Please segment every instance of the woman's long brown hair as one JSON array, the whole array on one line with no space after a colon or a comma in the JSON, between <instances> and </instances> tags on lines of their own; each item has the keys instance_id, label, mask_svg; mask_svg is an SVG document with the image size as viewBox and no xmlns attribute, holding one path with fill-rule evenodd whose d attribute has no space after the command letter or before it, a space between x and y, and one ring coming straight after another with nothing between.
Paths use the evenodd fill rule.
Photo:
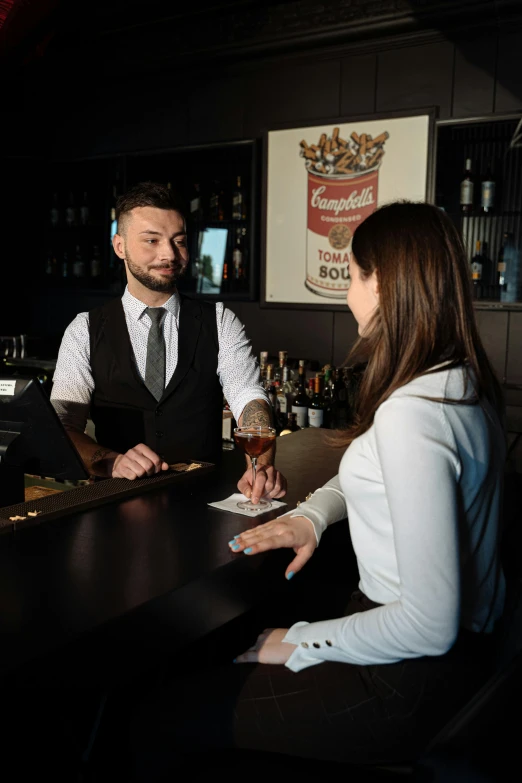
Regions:
<instances>
[{"instance_id":1,"label":"woman's long brown hair","mask_svg":"<svg viewBox=\"0 0 522 783\"><path fill-rule=\"evenodd\" d=\"M468 260L459 232L445 212L431 204L400 201L381 207L369 216L353 233L352 253L363 277L368 278L376 269L379 289L379 304L363 336L358 339L346 361L346 366L361 361L368 362L359 389L353 425L338 434L336 444L345 446L370 428L378 408L393 392L442 362L463 366L474 392L467 402L480 403L487 399L502 417L503 397L500 384L486 355L476 325Z\"/></svg>"}]
</instances>

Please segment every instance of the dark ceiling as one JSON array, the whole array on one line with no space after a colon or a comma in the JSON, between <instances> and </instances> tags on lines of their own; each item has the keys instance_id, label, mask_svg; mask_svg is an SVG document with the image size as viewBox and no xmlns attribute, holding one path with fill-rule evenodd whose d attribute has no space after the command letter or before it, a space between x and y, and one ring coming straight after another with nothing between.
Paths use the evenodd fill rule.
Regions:
<instances>
[{"instance_id":1,"label":"dark ceiling","mask_svg":"<svg viewBox=\"0 0 522 783\"><path fill-rule=\"evenodd\" d=\"M366 38L409 33L427 29L464 34L478 24L507 25L513 16L522 13L522 0L322 0L186 0L182 3L175 0L0 0L0 24L4 7L5 20L0 29L0 73L4 78L14 74L41 73L43 68L63 72L68 68L83 76L104 75L107 79L114 73L130 76L180 63L187 68L210 61L249 57L305 48L359 43Z\"/></svg>"}]
</instances>

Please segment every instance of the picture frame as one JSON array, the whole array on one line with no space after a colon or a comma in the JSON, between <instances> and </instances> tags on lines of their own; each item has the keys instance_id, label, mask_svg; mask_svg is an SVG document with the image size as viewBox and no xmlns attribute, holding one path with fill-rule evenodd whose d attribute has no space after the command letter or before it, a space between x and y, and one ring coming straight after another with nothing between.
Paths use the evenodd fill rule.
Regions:
<instances>
[{"instance_id":1,"label":"picture frame","mask_svg":"<svg viewBox=\"0 0 522 783\"><path fill-rule=\"evenodd\" d=\"M263 166L261 234L261 302L261 307L346 311L347 275L347 249L355 227L380 205L401 199L434 202L435 184L435 143L437 108L429 107L405 112L387 112L371 115L329 118L300 124L282 124L266 129L263 135Z\"/></svg>"}]
</instances>

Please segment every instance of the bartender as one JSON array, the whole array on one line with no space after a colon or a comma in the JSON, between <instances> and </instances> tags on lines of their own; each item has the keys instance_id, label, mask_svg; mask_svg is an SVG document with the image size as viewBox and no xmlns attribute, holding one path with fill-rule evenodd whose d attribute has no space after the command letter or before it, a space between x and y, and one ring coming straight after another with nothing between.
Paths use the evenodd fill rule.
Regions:
<instances>
[{"instance_id":1,"label":"bartender","mask_svg":"<svg viewBox=\"0 0 522 783\"><path fill-rule=\"evenodd\" d=\"M160 183L145 182L135 185L120 197L116 205L117 232L113 238L114 252L124 263L128 282L123 295L88 312L80 312L67 327L60 346L50 399L91 476L134 479L166 471L172 463L194 459L217 463L221 454L223 395L240 426L271 425L271 410L267 396L259 381L259 369L241 321L221 302L213 303L187 298L177 290L177 281L187 268L189 257L185 217L171 190ZM260 458L254 488L249 463L237 487L255 503L263 496L278 498L286 493L286 479L274 466L275 448ZM95 439L85 432L89 416L93 422Z\"/></svg>"}]
</instances>

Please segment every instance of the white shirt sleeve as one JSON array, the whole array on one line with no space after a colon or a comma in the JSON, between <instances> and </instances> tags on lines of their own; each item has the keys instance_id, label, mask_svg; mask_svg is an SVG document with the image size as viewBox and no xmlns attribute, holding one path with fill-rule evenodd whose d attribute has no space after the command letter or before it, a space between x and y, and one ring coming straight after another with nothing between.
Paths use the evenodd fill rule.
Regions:
<instances>
[{"instance_id":1,"label":"white shirt sleeve","mask_svg":"<svg viewBox=\"0 0 522 783\"><path fill-rule=\"evenodd\" d=\"M232 311L224 307L223 303L217 302L216 307L217 330L219 343L218 364L218 373L225 397L230 407L237 423L246 404L255 399L259 399L269 403L267 394L259 380L259 365L252 351L250 340L247 338L243 324Z\"/></svg>"},{"instance_id":2,"label":"white shirt sleeve","mask_svg":"<svg viewBox=\"0 0 522 783\"><path fill-rule=\"evenodd\" d=\"M88 312L78 314L65 330L60 347L53 379L53 385L50 397L53 405L62 422L67 429L84 433L89 414L91 397L94 387L90 364L90 346Z\"/></svg>"},{"instance_id":3,"label":"white shirt sleeve","mask_svg":"<svg viewBox=\"0 0 522 783\"><path fill-rule=\"evenodd\" d=\"M323 533L329 525L334 523L347 517L347 510L345 498L340 486L339 476L336 476L324 485L313 493L312 497L307 501L303 502L295 509L289 513L289 517L301 516L307 518L313 526L318 546Z\"/></svg>"},{"instance_id":4,"label":"white shirt sleeve","mask_svg":"<svg viewBox=\"0 0 522 783\"><path fill-rule=\"evenodd\" d=\"M312 623L299 622L291 627L283 640L298 645L285 665L294 671L328 660L364 665L386 663L428 655L440 655L448 651L456 639L459 627L460 580L458 540L458 487L460 464L454 439L444 412L444 405L413 397L389 399L377 411L374 422L377 452L391 520L401 588L400 597L394 602L346 617Z\"/></svg>"}]
</instances>

